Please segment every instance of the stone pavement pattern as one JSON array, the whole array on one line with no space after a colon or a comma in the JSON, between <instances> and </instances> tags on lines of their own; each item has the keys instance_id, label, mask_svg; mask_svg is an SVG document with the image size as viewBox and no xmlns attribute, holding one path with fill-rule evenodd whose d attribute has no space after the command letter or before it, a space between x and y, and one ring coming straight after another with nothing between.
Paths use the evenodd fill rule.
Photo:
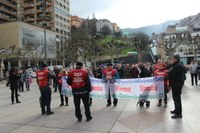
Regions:
<instances>
[{"instance_id":1,"label":"stone pavement pattern","mask_svg":"<svg viewBox=\"0 0 200 133\"><path fill-rule=\"evenodd\" d=\"M150 108L143 107L143 108L136 106L138 99L130 100L119 100L117 107L106 107L106 100L99 100L93 99L93 104L91 108L91 112L93 117L92 121L86 122L83 108L82 107L83 121L78 123L74 115L74 109L73 100L71 96L69 99L69 106L60 107L59 104L60 104L59 93L52 93L52 109L56 114L48 116L44 115L41 115L39 103L39 99L40 93L37 86L35 82L31 85L31 91L26 91L19 94L21 95L19 98L22 103L12 105L10 99L10 91L8 87L5 87L5 84L1 83L0 86L0 133L200 133L200 113L200 86L191 86L190 78L188 74L187 80L183 89L182 101L183 105L183 119L171 119L171 116L169 112L173 109L173 102L171 96L171 91L168 95L168 108L160 107L156 107L157 99L151 100L151 104Z\"/></svg>"}]
</instances>

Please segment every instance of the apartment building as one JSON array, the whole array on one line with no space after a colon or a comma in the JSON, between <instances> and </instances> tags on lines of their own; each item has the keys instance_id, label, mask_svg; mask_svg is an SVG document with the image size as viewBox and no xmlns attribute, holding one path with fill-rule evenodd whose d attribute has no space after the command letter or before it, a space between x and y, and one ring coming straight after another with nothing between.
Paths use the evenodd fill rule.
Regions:
<instances>
[{"instance_id":1,"label":"apartment building","mask_svg":"<svg viewBox=\"0 0 200 133\"><path fill-rule=\"evenodd\" d=\"M68 41L70 33L70 7L69 0L23 0L23 11L24 21L27 23L41 27L44 27L45 25L46 29L48 29L56 32L57 44L63 43L67 41Z\"/></svg>"},{"instance_id":2,"label":"apartment building","mask_svg":"<svg viewBox=\"0 0 200 133\"><path fill-rule=\"evenodd\" d=\"M71 16L71 27L74 26L77 28L81 27L82 23L86 20L84 19L83 19L77 16Z\"/></svg>"},{"instance_id":3,"label":"apartment building","mask_svg":"<svg viewBox=\"0 0 200 133\"><path fill-rule=\"evenodd\" d=\"M7 22L16 21L17 19L17 4L16 0L0 0L0 24L3 23Z\"/></svg>"}]
</instances>

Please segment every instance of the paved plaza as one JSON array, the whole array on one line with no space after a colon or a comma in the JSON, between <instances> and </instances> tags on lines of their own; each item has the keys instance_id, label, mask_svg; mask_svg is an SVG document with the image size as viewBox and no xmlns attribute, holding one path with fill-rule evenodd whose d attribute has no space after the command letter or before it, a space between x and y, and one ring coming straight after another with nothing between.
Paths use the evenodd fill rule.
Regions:
<instances>
[{"instance_id":1,"label":"paved plaza","mask_svg":"<svg viewBox=\"0 0 200 133\"><path fill-rule=\"evenodd\" d=\"M19 94L21 95L19 98L22 103L12 105L10 98L10 91L8 87L6 87L4 82L0 82L0 133L200 133L200 86L191 86L190 79L189 75L187 75L187 80L183 89L182 99L183 107L183 119L171 119L171 114L169 113L173 108L173 103L171 95L171 91L168 95L168 108L160 107L156 107L157 99L151 100L151 105L149 108L136 106L138 99L130 100L119 100L117 107L106 107L106 100L99 100L93 99L93 104L91 108L91 112L93 117L92 121L86 122L83 108L82 107L83 121L78 123L74 115L74 109L73 100L71 96L69 99L69 106L60 107L60 101L58 92L52 94L52 109L56 114L48 116L44 115L41 115L39 103L39 99L40 93L36 84L35 81L31 84L31 91L26 91Z\"/></svg>"}]
</instances>

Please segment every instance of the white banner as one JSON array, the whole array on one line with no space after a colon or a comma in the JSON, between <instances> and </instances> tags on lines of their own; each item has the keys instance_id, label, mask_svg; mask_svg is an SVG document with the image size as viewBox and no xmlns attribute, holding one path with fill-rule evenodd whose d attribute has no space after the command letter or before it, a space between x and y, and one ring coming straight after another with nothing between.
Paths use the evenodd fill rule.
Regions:
<instances>
[{"instance_id":1,"label":"white banner","mask_svg":"<svg viewBox=\"0 0 200 133\"><path fill-rule=\"evenodd\" d=\"M90 77L91 82L92 86L92 90L90 93L90 97L96 99L106 99L108 96L108 92L110 92L113 98L124 99L144 99L163 98L164 96L164 78L162 77L151 77L147 78L127 79L121 79L115 80L117 81L113 83L109 83L103 82L103 80L102 79L98 79Z\"/></svg>"}]
</instances>

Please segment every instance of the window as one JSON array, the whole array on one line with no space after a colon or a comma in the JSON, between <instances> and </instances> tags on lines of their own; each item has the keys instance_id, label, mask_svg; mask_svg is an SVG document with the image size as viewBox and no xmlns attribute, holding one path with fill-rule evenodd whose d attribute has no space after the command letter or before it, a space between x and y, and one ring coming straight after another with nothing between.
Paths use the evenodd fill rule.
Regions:
<instances>
[{"instance_id":1,"label":"window","mask_svg":"<svg viewBox=\"0 0 200 133\"><path fill-rule=\"evenodd\" d=\"M56 28L56 32L59 33L59 29Z\"/></svg>"}]
</instances>

